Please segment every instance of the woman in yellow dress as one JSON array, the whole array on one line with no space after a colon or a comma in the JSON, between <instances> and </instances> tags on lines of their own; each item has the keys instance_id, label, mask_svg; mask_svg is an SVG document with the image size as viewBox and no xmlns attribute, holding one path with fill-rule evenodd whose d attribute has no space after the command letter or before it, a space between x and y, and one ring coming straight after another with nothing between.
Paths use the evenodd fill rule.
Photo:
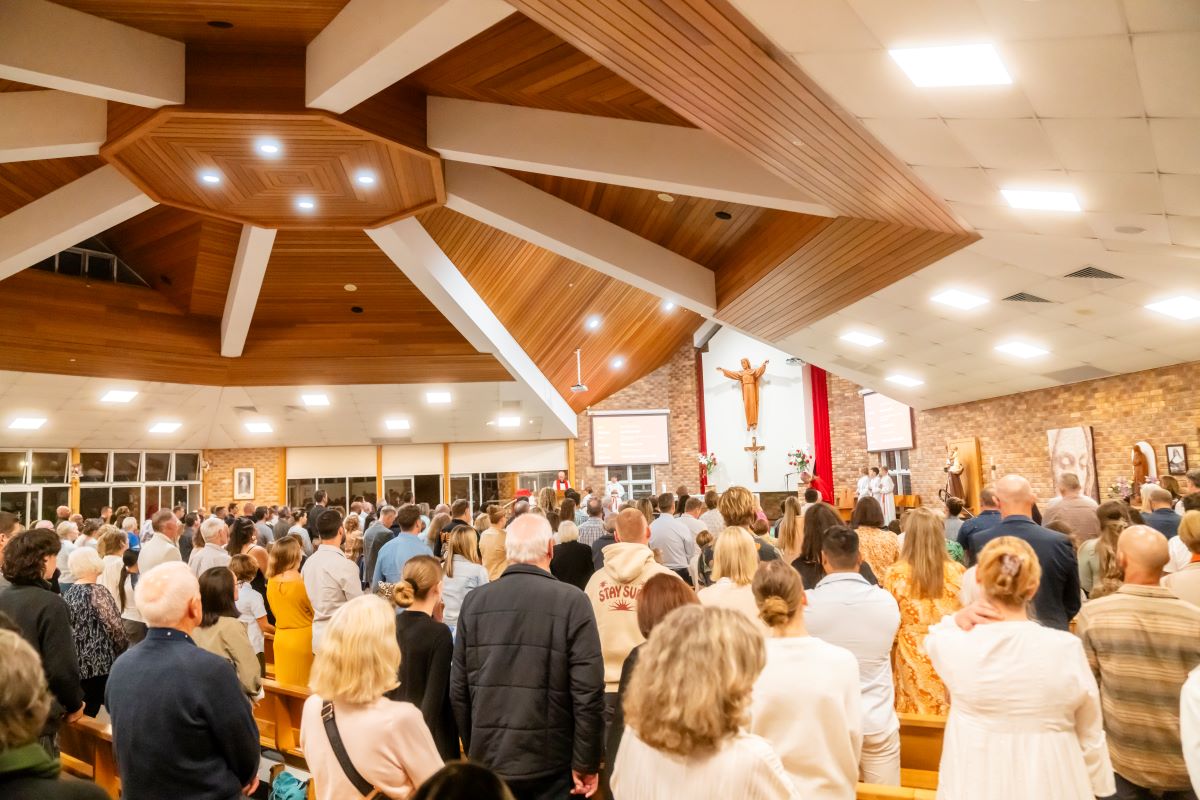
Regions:
<instances>
[{"instance_id":1,"label":"woman in yellow dress","mask_svg":"<svg viewBox=\"0 0 1200 800\"><path fill-rule=\"evenodd\" d=\"M274 677L279 683L297 686L307 686L313 660L312 645L312 626L314 613L298 568L301 560L302 548L297 536L285 536L272 546L269 559L267 592L268 600L276 618L274 640Z\"/></svg>"},{"instance_id":2,"label":"woman in yellow dress","mask_svg":"<svg viewBox=\"0 0 1200 800\"><path fill-rule=\"evenodd\" d=\"M944 541L944 523L940 516L925 508L915 508L907 516L903 545L899 559L884 575L882 586L894 596L902 613L892 657L897 712L948 715L950 701L947 690L933 668L922 645L930 627L961 608L959 597L964 567L948 557Z\"/></svg>"}]
</instances>

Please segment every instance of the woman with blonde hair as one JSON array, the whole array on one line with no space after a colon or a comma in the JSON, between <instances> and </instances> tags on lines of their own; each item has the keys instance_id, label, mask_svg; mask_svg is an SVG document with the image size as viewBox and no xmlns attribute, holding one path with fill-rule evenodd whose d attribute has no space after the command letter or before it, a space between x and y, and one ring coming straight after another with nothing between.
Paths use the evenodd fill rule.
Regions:
<instances>
[{"instance_id":1,"label":"woman with blonde hair","mask_svg":"<svg viewBox=\"0 0 1200 800\"><path fill-rule=\"evenodd\" d=\"M403 567L402 578L393 588L392 600L403 612L396 616L396 635L401 655L398 677L400 684L388 697L409 702L419 708L442 758L448 761L457 759L460 753L457 729L450 702L449 687L453 642L451 631L438 617L438 608L442 601L444 577L441 564L433 556L421 555L410 558ZM452 535L469 528L459 527Z\"/></svg>"},{"instance_id":2,"label":"woman with blonde hair","mask_svg":"<svg viewBox=\"0 0 1200 800\"><path fill-rule=\"evenodd\" d=\"M749 531L751 524L757 516L757 504L752 493L747 488L740 486L732 486L721 495L718 504L718 509L725 522L726 527L741 527ZM715 535L719 536L717 531L709 531Z\"/></svg>"},{"instance_id":3,"label":"woman with blonde hair","mask_svg":"<svg viewBox=\"0 0 1200 800\"><path fill-rule=\"evenodd\" d=\"M933 669L922 645L930 627L942 618L959 610L961 606L959 598L964 567L951 559L945 548L944 523L941 516L929 508L915 508L910 511L905 524L905 539L899 560L889 569L881 584L896 600L902 615L892 655L897 712L946 715L949 707L949 698L945 687Z\"/></svg>"},{"instance_id":4,"label":"woman with blonde hair","mask_svg":"<svg viewBox=\"0 0 1200 800\"><path fill-rule=\"evenodd\" d=\"M309 684L312 693L303 706L300 742L320 800L368 796L373 792L392 798L406 798L444 765L420 710L410 703L390 700L384 695L398 686L397 667L401 662L393 607L378 596L364 595L351 600L334 613L324 633ZM353 777L342 767L343 760L353 768Z\"/></svg>"},{"instance_id":5,"label":"woman with blonde hair","mask_svg":"<svg viewBox=\"0 0 1200 800\"><path fill-rule=\"evenodd\" d=\"M1089 599L1095 599L1116 591L1123 583L1123 575L1117 563L1117 542L1121 532L1131 524L1129 505L1122 501L1110 500L1098 505L1096 512L1100 525L1100 536L1087 540L1080 546L1077 557L1081 588Z\"/></svg>"},{"instance_id":6,"label":"woman with blonde hair","mask_svg":"<svg viewBox=\"0 0 1200 800\"><path fill-rule=\"evenodd\" d=\"M699 591L698 598L702 605L726 608L738 611L764 632L766 627L759 617L758 608L752 588L752 583L759 565L759 561L753 537L748 531L742 528L729 527L724 530L715 543L712 573L713 584Z\"/></svg>"},{"instance_id":7,"label":"woman with blonde hair","mask_svg":"<svg viewBox=\"0 0 1200 800\"><path fill-rule=\"evenodd\" d=\"M1017 537L1005 536L990 541L980 553L976 573L984 601L999 620L964 629L950 615L931 628L924 644L929 658L955 700L949 711L939 772L939 796L977 800L1006 800L1035 797L1056 800L1085 800L1113 795L1116 789L1106 742L1097 684L1078 636L1031 622L1028 611L1040 581L1042 569L1032 546ZM970 626L965 617L983 618L964 611L962 625Z\"/></svg>"},{"instance_id":8,"label":"woman with blonde hair","mask_svg":"<svg viewBox=\"0 0 1200 800\"><path fill-rule=\"evenodd\" d=\"M484 531L479 540L479 549L482 563L488 574L489 581L493 581L499 578L508 566L506 551L506 532L504 526L507 515L503 506L497 505L489 505L486 511L488 518L488 528Z\"/></svg>"},{"instance_id":9,"label":"woman with blonde hair","mask_svg":"<svg viewBox=\"0 0 1200 800\"><path fill-rule=\"evenodd\" d=\"M450 514L443 512L434 515L426 532L427 542L430 549L435 557L442 558L445 542L449 535L448 527L452 521Z\"/></svg>"},{"instance_id":10,"label":"woman with blonde hair","mask_svg":"<svg viewBox=\"0 0 1200 800\"><path fill-rule=\"evenodd\" d=\"M453 634L456 628L460 609L465 598L472 590L489 582L489 575L482 563L476 530L465 526L460 526L452 531L443 556L443 569L445 577L443 584L443 599L444 607L442 620Z\"/></svg>"},{"instance_id":11,"label":"woman with blonde hair","mask_svg":"<svg viewBox=\"0 0 1200 800\"><path fill-rule=\"evenodd\" d=\"M1183 515L1178 527L1177 536L1169 542L1173 546L1176 538L1189 551L1190 559L1186 565L1164 577L1161 583L1180 598L1200 607L1200 511L1188 510Z\"/></svg>"},{"instance_id":12,"label":"woman with blonde hair","mask_svg":"<svg viewBox=\"0 0 1200 800\"><path fill-rule=\"evenodd\" d=\"M778 524L777 530L778 536L777 547L780 552L780 557L789 564L799 557L803 543L804 530L803 523L804 518L801 509L800 501L795 496L789 496L785 501L783 507L783 515Z\"/></svg>"},{"instance_id":13,"label":"woman with blonde hair","mask_svg":"<svg viewBox=\"0 0 1200 800\"><path fill-rule=\"evenodd\" d=\"M766 664L754 687L749 730L765 739L774 747L800 795L807 800L848 800L854 797L859 773L863 725L858 661L852 652L809 635L804 622L805 592L799 574L782 560L764 563L754 578L753 589L760 617L769 629L766 640Z\"/></svg>"},{"instance_id":14,"label":"woman with blonde hair","mask_svg":"<svg viewBox=\"0 0 1200 800\"><path fill-rule=\"evenodd\" d=\"M295 686L307 686L313 661L312 632L314 612L299 569L304 545L297 536L290 534L275 542L271 547L268 569L267 597L276 617L273 645L275 679L280 683Z\"/></svg>"},{"instance_id":15,"label":"woman with blonde hair","mask_svg":"<svg viewBox=\"0 0 1200 800\"><path fill-rule=\"evenodd\" d=\"M800 796L769 742L747 731L753 689L766 661L762 634L741 613L727 609L687 605L671 612L652 632L641 650L624 699L626 729L617 755L611 784L613 796L625 800L672 800L683 797L736 798L740 800L798 800ZM697 671L694 664L706 665Z\"/></svg>"},{"instance_id":16,"label":"woman with blonde hair","mask_svg":"<svg viewBox=\"0 0 1200 800\"><path fill-rule=\"evenodd\" d=\"M98 582L110 591L115 601L119 598L119 590L123 565L123 554L128 548L128 535L115 526L106 524L100 528L97 547L97 551L103 562L103 569Z\"/></svg>"},{"instance_id":17,"label":"woman with blonde hair","mask_svg":"<svg viewBox=\"0 0 1200 800\"><path fill-rule=\"evenodd\" d=\"M637 509L642 513L646 520L648 525L652 524L656 517L654 505L650 498L647 497L637 500L635 504Z\"/></svg>"}]
</instances>

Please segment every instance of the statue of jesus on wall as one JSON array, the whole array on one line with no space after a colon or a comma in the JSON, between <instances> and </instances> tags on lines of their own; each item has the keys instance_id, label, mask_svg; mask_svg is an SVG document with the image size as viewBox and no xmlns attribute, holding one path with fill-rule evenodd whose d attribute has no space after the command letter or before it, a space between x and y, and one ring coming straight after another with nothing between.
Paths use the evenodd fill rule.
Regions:
<instances>
[{"instance_id":1,"label":"statue of jesus on wall","mask_svg":"<svg viewBox=\"0 0 1200 800\"><path fill-rule=\"evenodd\" d=\"M765 371L768 361L764 360L761 366L753 370L748 359L744 358L741 361L742 370L738 371L732 371L717 367L717 371L732 380L737 381L741 384L743 404L748 431L757 427L758 420L759 390L758 382Z\"/></svg>"}]
</instances>

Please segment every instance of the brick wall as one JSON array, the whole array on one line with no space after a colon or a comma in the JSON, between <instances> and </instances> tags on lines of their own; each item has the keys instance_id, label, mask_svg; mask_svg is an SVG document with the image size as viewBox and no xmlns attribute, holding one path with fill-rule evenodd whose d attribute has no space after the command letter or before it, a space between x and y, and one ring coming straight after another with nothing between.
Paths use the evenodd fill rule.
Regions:
<instances>
[{"instance_id":1,"label":"brick wall","mask_svg":"<svg viewBox=\"0 0 1200 800\"><path fill-rule=\"evenodd\" d=\"M282 504L287 501L281 490L284 448L247 448L243 449L213 449L203 451L202 458L210 464L203 476L203 493L205 505L210 508L217 503L227 504L233 500L233 468L252 467L255 471L255 498L251 501L258 505ZM240 499L239 503L248 502Z\"/></svg>"},{"instance_id":2,"label":"brick wall","mask_svg":"<svg viewBox=\"0 0 1200 800\"><path fill-rule=\"evenodd\" d=\"M696 351L689 342L675 352L666 364L592 407L596 410L610 410L669 409L670 464L655 466L655 493L659 491L664 481L671 492L681 483L695 493L699 488L699 471L696 459L699 445L696 375ZM586 412L578 416L578 437L575 448L576 485L580 490L589 485L598 493L602 493L606 478L605 468L592 466L591 425Z\"/></svg>"},{"instance_id":3,"label":"brick wall","mask_svg":"<svg viewBox=\"0 0 1200 800\"><path fill-rule=\"evenodd\" d=\"M1200 362L1196 362L929 410L915 413L915 447L910 457L914 491L926 498L934 498L944 479L942 471L948 441L971 436L979 437L985 482L992 482L991 465L995 464L995 478L1014 472L1028 477L1040 498L1053 497L1046 431L1057 427L1092 426L1101 500L1107 498L1107 488L1117 477L1131 477L1130 451L1135 441L1144 440L1154 447L1159 475L1166 473L1165 444L1186 443L1190 468L1200 467L1200 439L1194 412L1200 405ZM837 487L853 486L859 467L878 461L866 453L863 402L854 383L830 375L829 395L835 478Z\"/></svg>"}]
</instances>

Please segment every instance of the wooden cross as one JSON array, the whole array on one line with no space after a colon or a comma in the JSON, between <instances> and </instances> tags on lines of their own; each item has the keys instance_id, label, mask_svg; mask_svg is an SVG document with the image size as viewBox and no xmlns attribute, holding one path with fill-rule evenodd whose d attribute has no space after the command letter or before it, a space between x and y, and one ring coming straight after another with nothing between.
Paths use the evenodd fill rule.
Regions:
<instances>
[{"instance_id":1,"label":"wooden cross","mask_svg":"<svg viewBox=\"0 0 1200 800\"><path fill-rule=\"evenodd\" d=\"M753 477L755 482L758 483L758 453L766 448L763 446L757 445L757 440L756 436L752 436L752 446L744 447L744 450L751 453L753 461Z\"/></svg>"}]
</instances>

